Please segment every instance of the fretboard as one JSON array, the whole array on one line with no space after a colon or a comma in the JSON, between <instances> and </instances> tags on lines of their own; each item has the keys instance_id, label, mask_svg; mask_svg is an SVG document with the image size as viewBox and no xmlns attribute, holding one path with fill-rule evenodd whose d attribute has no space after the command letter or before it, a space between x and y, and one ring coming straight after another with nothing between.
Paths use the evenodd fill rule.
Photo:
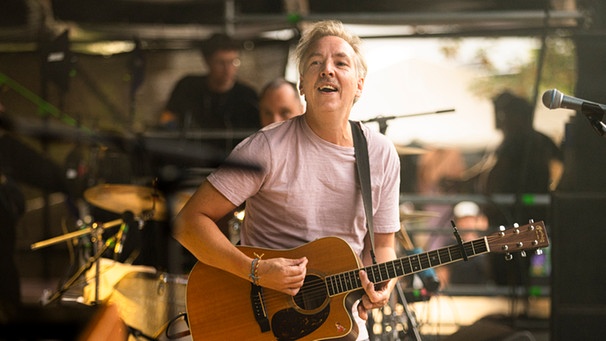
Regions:
<instances>
[{"instance_id":1,"label":"fretboard","mask_svg":"<svg viewBox=\"0 0 606 341\"><path fill-rule=\"evenodd\" d=\"M463 242L463 251L459 245L453 245L442 248L405 257L399 258L395 260L370 266L364 268L369 277L370 281L374 283L380 283L391 279L416 273L434 267L462 260L466 257L470 258L490 251L486 237L467 242ZM359 269L349 271L327 276L325 280L329 296L337 295L345 292L354 291L362 288L361 281L359 277Z\"/></svg>"}]
</instances>

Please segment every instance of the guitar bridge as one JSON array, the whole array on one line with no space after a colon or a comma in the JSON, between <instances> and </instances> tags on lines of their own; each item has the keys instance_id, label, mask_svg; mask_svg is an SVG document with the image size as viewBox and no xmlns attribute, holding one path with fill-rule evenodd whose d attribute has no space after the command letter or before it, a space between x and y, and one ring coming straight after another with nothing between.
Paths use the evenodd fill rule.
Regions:
<instances>
[{"instance_id":1,"label":"guitar bridge","mask_svg":"<svg viewBox=\"0 0 606 341\"><path fill-rule=\"evenodd\" d=\"M251 303L255 319L259 325L261 332L267 332L271 330L270 325L265 306L262 287L251 283Z\"/></svg>"}]
</instances>

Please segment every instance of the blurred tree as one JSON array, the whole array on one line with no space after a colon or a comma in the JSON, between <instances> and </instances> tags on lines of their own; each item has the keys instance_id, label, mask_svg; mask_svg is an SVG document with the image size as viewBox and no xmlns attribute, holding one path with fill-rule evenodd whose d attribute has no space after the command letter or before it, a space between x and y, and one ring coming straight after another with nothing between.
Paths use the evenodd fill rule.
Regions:
<instances>
[{"instance_id":1,"label":"blurred tree","mask_svg":"<svg viewBox=\"0 0 606 341\"><path fill-rule=\"evenodd\" d=\"M534 86L536 80L538 63L541 52L539 48L533 51L534 57L531 61L512 66L512 72L505 74L500 73L494 66L485 51L477 51L477 65L482 68L489 75L474 84L471 89L476 94L481 97L492 98L505 89L509 90L533 102ZM557 37L549 37L545 42L546 49L540 75L541 79L539 85L538 94L548 89L556 88L565 93L573 93L576 80L576 58L574 42L570 39Z\"/></svg>"}]
</instances>

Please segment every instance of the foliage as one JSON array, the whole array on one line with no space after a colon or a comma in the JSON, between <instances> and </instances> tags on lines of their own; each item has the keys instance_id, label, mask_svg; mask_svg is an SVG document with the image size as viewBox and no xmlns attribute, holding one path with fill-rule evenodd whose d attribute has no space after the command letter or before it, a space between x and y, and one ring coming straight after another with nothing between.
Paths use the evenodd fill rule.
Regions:
<instances>
[{"instance_id":1,"label":"foliage","mask_svg":"<svg viewBox=\"0 0 606 341\"><path fill-rule=\"evenodd\" d=\"M477 53L479 65L483 67L486 77L479 79L472 87L472 92L481 97L490 98L507 89L534 102L535 88L538 76L540 80L536 93L539 97L546 90L556 88L564 93L573 93L576 77L576 61L574 44L571 39L555 37L549 37L545 42L545 49L543 57L542 68L538 74L537 70L542 52L540 48L533 51L534 58L529 62L522 63L512 68L512 72L504 74L497 72L485 53L481 50Z\"/></svg>"}]
</instances>

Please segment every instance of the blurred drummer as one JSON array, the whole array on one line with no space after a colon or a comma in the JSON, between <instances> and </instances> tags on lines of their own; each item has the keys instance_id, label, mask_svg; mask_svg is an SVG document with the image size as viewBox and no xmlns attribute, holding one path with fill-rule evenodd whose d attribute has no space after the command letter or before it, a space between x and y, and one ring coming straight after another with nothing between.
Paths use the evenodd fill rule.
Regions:
<instances>
[{"instance_id":1,"label":"blurred drummer","mask_svg":"<svg viewBox=\"0 0 606 341\"><path fill-rule=\"evenodd\" d=\"M202 44L201 51L208 68L208 73L204 75L188 75L178 81L172 92L159 121L160 128L168 130L219 130L228 131L233 129L246 130L257 130L260 126L258 115L258 97L256 91L251 87L238 80L237 76L240 64L240 43L223 34L216 34ZM233 148L233 141L225 141L227 150Z\"/></svg>"},{"instance_id":2,"label":"blurred drummer","mask_svg":"<svg viewBox=\"0 0 606 341\"><path fill-rule=\"evenodd\" d=\"M304 106L295 84L283 78L276 78L265 85L260 94L259 106L259 110L261 126L264 127L276 122L281 122L303 113L304 111Z\"/></svg>"}]
</instances>

